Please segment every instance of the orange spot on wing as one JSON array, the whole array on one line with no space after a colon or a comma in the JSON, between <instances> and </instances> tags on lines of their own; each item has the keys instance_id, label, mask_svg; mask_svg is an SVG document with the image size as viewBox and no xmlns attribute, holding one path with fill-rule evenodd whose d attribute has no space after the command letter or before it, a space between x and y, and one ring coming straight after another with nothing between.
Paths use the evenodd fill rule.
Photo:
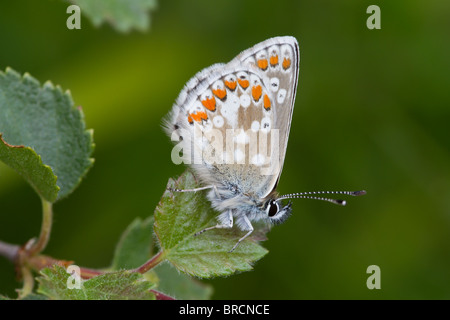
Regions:
<instances>
[{"instance_id":1,"label":"orange spot on wing","mask_svg":"<svg viewBox=\"0 0 450 320\"><path fill-rule=\"evenodd\" d=\"M223 100L226 96L226 90L224 89L215 89L217 90L212 90L213 94L219 98L219 99Z\"/></svg>"},{"instance_id":2,"label":"orange spot on wing","mask_svg":"<svg viewBox=\"0 0 450 320\"><path fill-rule=\"evenodd\" d=\"M267 111L268 110L271 108L271 102L267 94L265 94L263 100L264 107Z\"/></svg>"},{"instance_id":3,"label":"orange spot on wing","mask_svg":"<svg viewBox=\"0 0 450 320\"><path fill-rule=\"evenodd\" d=\"M194 113L189 115L193 120L199 122L203 120L207 120L208 118L206 112L200 111L196 113Z\"/></svg>"},{"instance_id":4,"label":"orange spot on wing","mask_svg":"<svg viewBox=\"0 0 450 320\"><path fill-rule=\"evenodd\" d=\"M265 70L266 70L268 66L268 62L267 59L261 59L257 61L257 64L260 69Z\"/></svg>"},{"instance_id":5,"label":"orange spot on wing","mask_svg":"<svg viewBox=\"0 0 450 320\"><path fill-rule=\"evenodd\" d=\"M227 86L230 90L234 91L235 90L237 85L236 81L224 81L226 88Z\"/></svg>"},{"instance_id":6,"label":"orange spot on wing","mask_svg":"<svg viewBox=\"0 0 450 320\"><path fill-rule=\"evenodd\" d=\"M277 65L278 63L278 55L274 55L276 56L271 56L270 59L270 65L273 67Z\"/></svg>"},{"instance_id":7,"label":"orange spot on wing","mask_svg":"<svg viewBox=\"0 0 450 320\"><path fill-rule=\"evenodd\" d=\"M291 60L288 58L284 58L282 65L285 70L286 70L290 67L291 63Z\"/></svg>"},{"instance_id":8,"label":"orange spot on wing","mask_svg":"<svg viewBox=\"0 0 450 320\"><path fill-rule=\"evenodd\" d=\"M252 89L252 96L255 101L259 101L260 98L262 94L262 89L261 85L256 85L258 86L253 86Z\"/></svg>"},{"instance_id":9,"label":"orange spot on wing","mask_svg":"<svg viewBox=\"0 0 450 320\"><path fill-rule=\"evenodd\" d=\"M244 89L246 89L249 85L249 81L247 80L238 79L238 82L240 86Z\"/></svg>"},{"instance_id":10,"label":"orange spot on wing","mask_svg":"<svg viewBox=\"0 0 450 320\"><path fill-rule=\"evenodd\" d=\"M188 122L191 124L193 124L193 120L191 116L192 115L188 115Z\"/></svg>"},{"instance_id":11,"label":"orange spot on wing","mask_svg":"<svg viewBox=\"0 0 450 320\"><path fill-rule=\"evenodd\" d=\"M216 101L214 97L209 98L211 99L206 99L201 101L202 105L206 108L211 111L215 111L216 109Z\"/></svg>"}]
</instances>

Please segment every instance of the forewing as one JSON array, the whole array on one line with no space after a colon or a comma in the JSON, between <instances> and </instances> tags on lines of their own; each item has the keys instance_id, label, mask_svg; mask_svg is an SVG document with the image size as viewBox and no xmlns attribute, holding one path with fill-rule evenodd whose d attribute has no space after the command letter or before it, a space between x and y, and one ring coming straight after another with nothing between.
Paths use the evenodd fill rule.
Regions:
<instances>
[{"instance_id":1,"label":"forewing","mask_svg":"<svg viewBox=\"0 0 450 320\"><path fill-rule=\"evenodd\" d=\"M278 162L279 166L278 173L269 183L265 191L267 196L276 186L279 180L282 170L286 153L291 123L296 94L297 89L300 59L298 42L294 37L286 36L272 38L258 44L251 48L244 51L231 61L227 66L232 65L243 64L252 66L260 70L263 75L269 79L269 86L274 98L274 124L273 129L279 129L279 153Z\"/></svg>"}]
</instances>

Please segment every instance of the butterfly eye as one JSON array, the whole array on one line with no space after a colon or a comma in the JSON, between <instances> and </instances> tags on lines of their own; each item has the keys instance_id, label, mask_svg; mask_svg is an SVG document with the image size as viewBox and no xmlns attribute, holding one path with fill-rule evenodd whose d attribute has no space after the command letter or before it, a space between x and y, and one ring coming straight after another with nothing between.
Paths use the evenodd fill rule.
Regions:
<instances>
[{"instance_id":1,"label":"butterfly eye","mask_svg":"<svg viewBox=\"0 0 450 320\"><path fill-rule=\"evenodd\" d=\"M273 200L272 199L269 203L267 210L268 216L271 217L275 216L279 211L279 207L277 202Z\"/></svg>"}]
</instances>

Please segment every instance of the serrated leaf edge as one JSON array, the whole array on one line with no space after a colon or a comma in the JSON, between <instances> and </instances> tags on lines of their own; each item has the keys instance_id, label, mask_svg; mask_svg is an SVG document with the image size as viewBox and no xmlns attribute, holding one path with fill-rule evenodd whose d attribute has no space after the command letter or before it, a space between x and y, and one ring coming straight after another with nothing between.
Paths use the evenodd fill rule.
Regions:
<instances>
[{"instance_id":1,"label":"serrated leaf edge","mask_svg":"<svg viewBox=\"0 0 450 320\"><path fill-rule=\"evenodd\" d=\"M84 112L80 106L75 106L70 90L68 89L64 91L60 85L54 85L51 80L46 80L42 86L40 81L27 72L24 72L23 75L8 66L7 66L4 72L0 70L0 77L3 77L7 75L12 75L21 82L27 80L35 83L39 87L43 89L50 89L58 92L69 100L69 111L73 112L74 111L80 113L80 118L82 125L83 134L88 136L90 148L88 158L89 164L76 182L71 190L64 196L67 196L73 192L79 185L93 165L95 161L95 159L91 157L95 148L95 144L93 138L93 129L85 129L85 124L86 126ZM49 168L52 170L52 174L57 178L52 169L49 165L43 163L41 157L35 150L28 146L16 146L27 148L33 151L39 158L40 163L44 166ZM57 184L58 191L55 199L46 199L47 201L54 202L60 200L59 195L60 188ZM3 139L1 140L8 146L12 146ZM41 197L42 196L34 186L33 187Z\"/></svg>"},{"instance_id":2,"label":"serrated leaf edge","mask_svg":"<svg viewBox=\"0 0 450 320\"><path fill-rule=\"evenodd\" d=\"M21 149L26 149L36 156L38 160L38 164L43 167L50 172L52 176L53 176L56 193L54 198L49 198L45 197L41 191L38 188L32 181L33 180L28 177L24 176L23 178L27 181L38 194L41 197L52 203L56 201L58 192L59 192L60 188L57 184L57 177L53 172L52 168L48 165L44 164L40 155L36 153L36 151L30 147L25 146L21 145L12 145L6 142L3 138L3 136L1 132L0 134L0 143L2 143L8 147L10 148ZM23 176L23 173L18 173L22 176Z\"/></svg>"}]
</instances>

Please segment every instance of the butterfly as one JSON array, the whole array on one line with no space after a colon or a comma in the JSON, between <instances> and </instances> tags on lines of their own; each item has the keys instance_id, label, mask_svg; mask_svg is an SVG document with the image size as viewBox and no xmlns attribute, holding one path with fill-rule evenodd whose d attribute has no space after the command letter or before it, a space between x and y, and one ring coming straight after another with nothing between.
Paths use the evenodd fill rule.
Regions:
<instances>
[{"instance_id":1,"label":"butterfly","mask_svg":"<svg viewBox=\"0 0 450 320\"><path fill-rule=\"evenodd\" d=\"M217 218L219 224L199 231L196 236L210 229L232 228L234 224L245 233L229 252L234 251L238 245L254 231L252 221L263 221L270 224L280 224L288 218L292 210L291 202L284 205L281 200L296 198L312 198L329 201L338 204L345 205L345 201L318 197L319 193L337 193L351 195L362 195L364 191L353 192L349 191L298 193L281 196L276 192L285 159L299 76L300 51L297 40L290 36L281 36L268 39L242 52L230 62L215 64L199 72L187 82L165 120L164 126L166 132L176 144L172 152L172 161L177 164L182 162L188 164L202 184L200 188L185 190L172 190L179 192L195 192L209 189L207 196L213 208L220 213Z\"/></svg>"}]
</instances>

